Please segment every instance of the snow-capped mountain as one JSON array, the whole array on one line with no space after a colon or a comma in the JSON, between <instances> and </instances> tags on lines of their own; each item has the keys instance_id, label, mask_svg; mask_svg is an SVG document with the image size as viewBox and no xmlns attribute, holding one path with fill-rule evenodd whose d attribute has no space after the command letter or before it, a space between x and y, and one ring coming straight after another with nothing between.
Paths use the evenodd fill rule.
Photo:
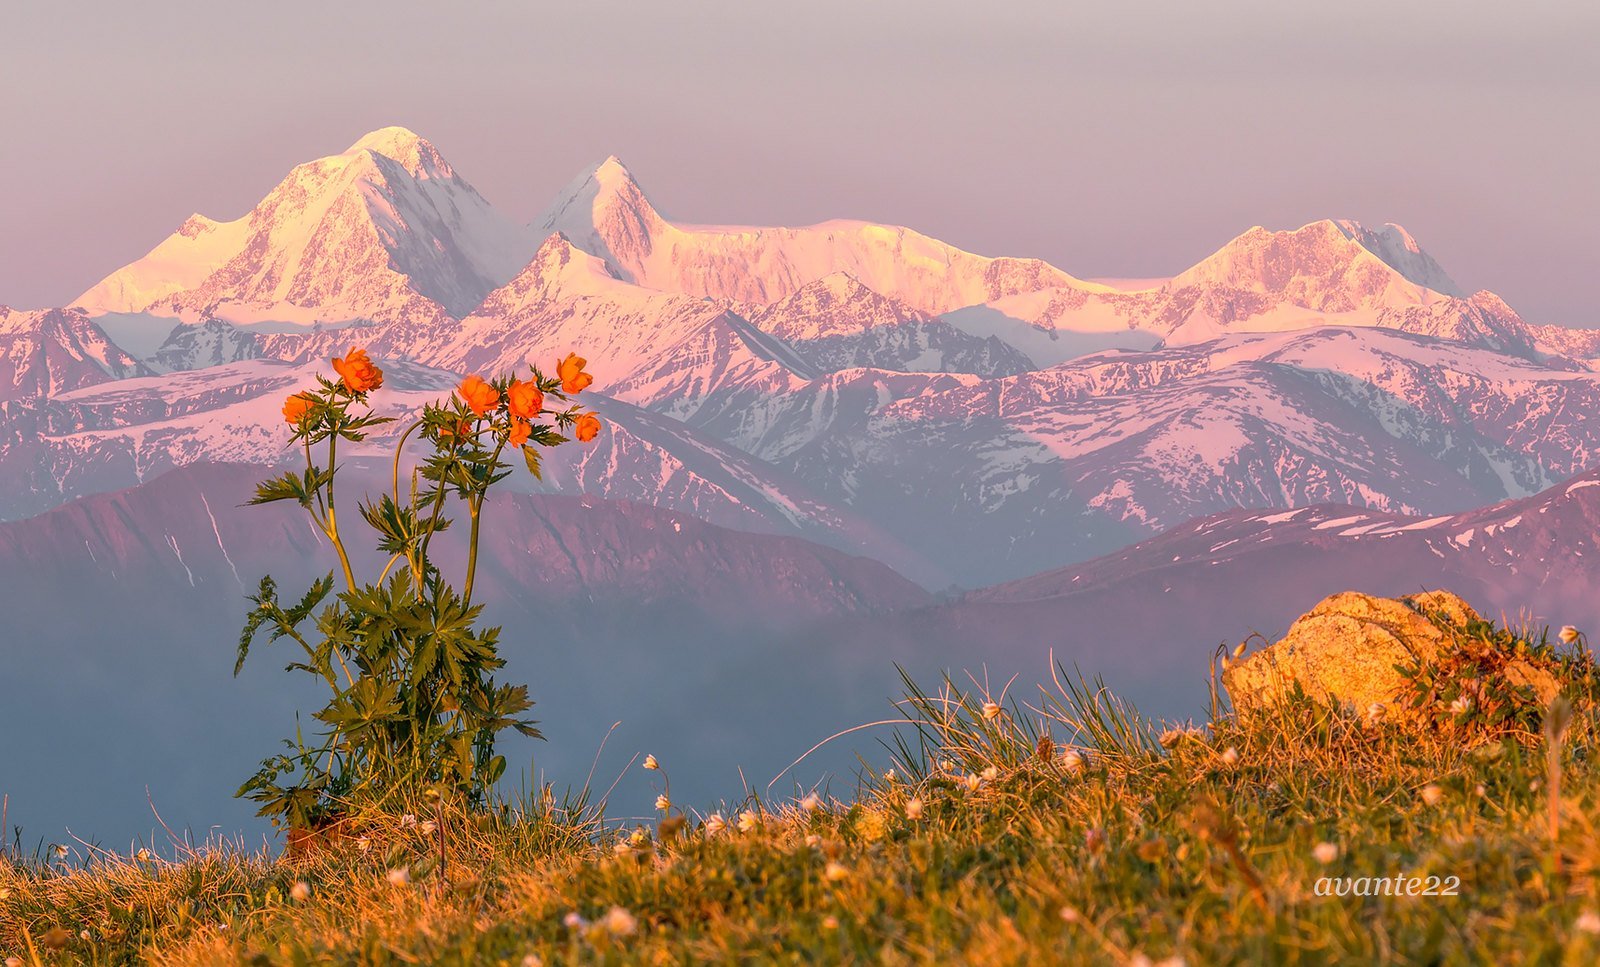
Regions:
<instances>
[{"instance_id":1,"label":"snow-capped mountain","mask_svg":"<svg viewBox=\"0 0 1600 967\"><path fill-rule=\"evenodd\" d=\"M212 318L199 323L175 325L165 340L144 359L155 370L162 372L194 370L263 357L262 335L219 319Z\"/></svg>"},{"instance_id":2,"label":"snow-capped mountain","mask_svg":"<svg viewBox=\"0 0 1600 967\"><path fill-rule=\"evenodd\" d=\"M113 380L149 374L149 370L111 341L102 329L80 311L67 309L20 311L0 305L0 402L46 397Z\"/></svg>"},{"instance_id":3,"label":"snow-capped mountain","mask_svg":"<svg viewBox=\"0 0 1600 967\"><path fill-rule=\"evenodd\" d=\"M852 368L875 368L903 372L958 372L990 377L1010 375L1036 368L1027 356L997 336L978 337L887 296L876 293L846 273L833 273L806 285L778 302L745 310L752 325L782 340L819 373Z\"/></svg>"},{"instance_id":4,"label":"snow-capped mountain","mask_svg":"<svg viewBox=\"0 0 1600 967\"><path fill-rule=\"evenodd\" d=\"M1229 333L1286 331L1321 326L1390 328L1463 341L1534 358L1540 355L1536 335L1506 303L1486 291L1468 298L1399 225L1374 231L1351 221L1322 220L1289 232L1253 227L1189 269L1153 288L1124 290L1089 289L1077 284L1021 293L948 314L948 321L975 335L995 335L1012 343L1044 366L1104 348L1148 348L1159 341L1169 345L1195 344Z\"/></svg>"},{"instance_id":5,"label":"snow-capped mountain","mask_svg":"<svg viewBox=\"0 0 1600 967\"><path fill-rule=\"evenodd\" d=\"M1458 285L1432 257L1422 249L1416 239L1402 226L1390 222L1377 229L1371 229L1354 220L1341 219L1334 222L1346 236L1356 241L1408 280L1426 288L1445 295L1463 298L1470 294Z\"/></svg>"},{"instance_id":6,"label":"snow-capped mountain","mask_svg":"<svg viewBox=\"0 0 1600 967\"><path fill-rule=\"evenodd\" d=\"M1038 571L1051 556L1089 557L1185 520L1238 507L1291 507L1338 501L1405 513L1439 513L1529 494L1588 467L1600 441L1600 425L1588 417L1600 407L1600 376L1573 368L1559 369L1478 347L1380 329L1317 328L1295 332L1241 335L1149 352L1110 352L999 380L858 370L831 374L758 411L705 403L690 424L800 478L822 496L876 521L927 557L961 569L961 583Z\"/></svg>"},{"instance_id":7,"label":"snow-capped mountain","mask_svg":"<svg viewBox=\"0 0 1600 967\"><path fill-rule=\"evenodd\" d=\"M298 166L246 216L224 223L196 214L147 255L112 274L79 297L74 304L92 313L147 313L192 321L214 317L236 322L338 322L356 319L386 320L438 313L464 314L524 265L539 240L491 207L428 142L402 127L374 130L341 153Z\"/></svg>"},{"instance_id":8,"label":"snow-capped mountain","mask_svg":"<svg viewBox=\"0 0 1600 967\"><path fill-rule=\"evenodd\" d=\"M209 461L272 466L289 459L280 409L284 398L328 371L325 359L293 363L263 358L196 370L107 382L56 395L6 415L14 433L0 442L0 520L22 519L72 499L133 486L172 469ZM793 476L670 418L631 406L618 399L586 394L585 402L600 414L607 428L592 445L566 447L547 455L544 486L568 492L650 503L720 525L758 532L798 535L886 561L921 579L935 580L916 557L882 529L816 494ZM374 405L386 415L405 416L448 394L459 379L454 373L394 359L378 359L386 373L385 386L373 394ZM378 428L364 444L340 450L347 460L377 462L403 423ZM532 479L517 473L511 488L533 486Z\"/></svg>"},{"instance_id":9,"label":"snow-capped mountain","mask_svg":"<svg viewBox=\"0 0 1600 967\"><path fill-rule=\"evenodd\" d=\"M1348 502L1393 512L1440 513L1530 493L1586 466L1599 441L1581 415L1595 411L1595 377L1488 291L1467 297L1403 228L1321 220L1292 231L1248 230L1184 273L1143 288L1085 282L1038 261L977 257L905 229L853 221L760 230L668 222L615 158L583 174L528 231L508 228L420 137L389 128L362 139L349 152L299 167L247 218L186 233L100 290L162 294L101 301L107 310L182 310L186 325L162 318L164 343L146 354L155 375L100 385L53 385L0 446L0 478L11 485L4 516L31 514L67 498L133 484L163 469L213 459L272 462L280 398L353 345L365 346L393 372L391 404L403 411L446 391L462 373L548 368L571 351L587 356L598 385L588 396L612 426L598 447L556 457L548 478L561 489L647 501L727 525L807 535L841 548L874 548L920 581L980 584L1086 558L1197 516L1237 508ZM293 287L309 293L321 324L289 327L218 307L281 307ZM206 245L238 234L220 262Z\"/></svg>"},{"instance_id":10,"label":"snow-capped mountain","mask_svg":"<svg viewBox=\"0 0 1600 967\"><path fill-rule=\"evenodd\" d=\"M991 258L975 255L906 228L842 219L801 228L689 225L664 220L622 162L612 157L578 176L533 224L541 235L560 231L581 249L603 259L623 279L648 288L750 304L776 303L812 282L840 271L874 291L931 314L1055 285L1080 285L1095 288L1037 259Z\"/></svg>"}]
</instances>

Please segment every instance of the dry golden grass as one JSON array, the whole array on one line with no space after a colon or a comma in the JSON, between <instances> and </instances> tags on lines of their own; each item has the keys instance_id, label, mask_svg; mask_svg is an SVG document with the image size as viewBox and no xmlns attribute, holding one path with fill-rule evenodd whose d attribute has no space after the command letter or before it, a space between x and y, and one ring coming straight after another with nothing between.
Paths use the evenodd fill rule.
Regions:
<instances>
[{"instance_id":1,"label":"dry golden grass","mask_svg":"<svg viewBox=\"0 0 1600 967\"><path fill-rule=\"evenodd\" d=\"M444 815L443 834L419 821L376 817L340 845L301 862L216 847L170 862L101 857L75 869L0 862L0 954L28 963L425 963L434 964L842 962L1014 964L1183 962L1590 963L1600 957L1600 797L1594 705L1580 702L1561 746L1557 838L1551 839L1545 746L1511 737L1477 746L1465 735L1413 733L1305 702L1243 724L1223 716L1203 728L1160 728L1081 683L1027 705L946 689L932 696L913 689L909 707L920 726L900 744L894 776L870 776L855 802L739 804L711 824L698 815L645 830L621 829L546 800L490 816ZM1459 876L1458 896L1317 896L1319 877Z\"/></svg>"}]
</instances>

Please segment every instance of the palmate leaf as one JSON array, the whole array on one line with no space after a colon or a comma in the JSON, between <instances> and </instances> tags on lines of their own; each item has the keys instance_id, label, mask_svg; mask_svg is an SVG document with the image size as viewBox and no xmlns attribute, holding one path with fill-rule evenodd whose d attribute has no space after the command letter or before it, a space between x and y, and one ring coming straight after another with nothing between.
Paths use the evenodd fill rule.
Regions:
<instances>
[{"instance_id":1,"label":"palmate leaf","mask_svg":"<svg viewBox=\"0 0 1600 967\"><path fill-rule=\"evenodd\" d=\"M317 492L333 478L335 472L312 467L298 473L291 471L259 483L254 497L247 501L247 505L258 505L288 499L294 500L309 508Z\"/></svg>"},{"instance_id":2,"label":"palmate leaf","mask_svg":"<svg viewBox=\"0 0 1600 967\"><path fill-rule=\"evenodd\" d=\"M358 506L365 521L380 534L379 550L388 554L405 553L425 531L430 529L426 520L419 524L416 514L412 508L398 505L390 495L382 495L378 503L365 502ZM441 518L439 523L447 526L447 519ZM444 526L434 526L431 530L443 530Z\"/></svg>"},{"instance_id":3,"label":"palmate leaf","mask_svg":"<svg viewBox=\"0 0 1600 967\"><path fill-rule=\"evenodd\" d=\"M561 434L555 427L546 425L536 425L532 430L529 438L531 443L547 447L554 447L569 441L569 438Z\"/></svg>"}]
</instances>

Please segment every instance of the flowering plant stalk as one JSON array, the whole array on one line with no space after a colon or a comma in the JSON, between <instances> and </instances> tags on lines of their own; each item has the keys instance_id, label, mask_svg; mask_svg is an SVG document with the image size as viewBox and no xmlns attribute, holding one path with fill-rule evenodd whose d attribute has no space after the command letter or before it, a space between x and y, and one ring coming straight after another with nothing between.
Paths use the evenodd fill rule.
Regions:
<instances>
[{"instance_id":1,"label":"flowering plant stalk","mask_svg":"<svg viewBox=\"0 0 1600 967\"><path fill-rule=\"evenodd\" d=\"M315 716L328 730L310 744L298 730L286 753L268 758L236 794L261 804L258 814L301 830L327 824L363 803L379 809L431 790L480 805L505 769L505 758L494 753L496 735L507 728L542 738L534 722L521 717L533 704L526 685L498 684L498 628L477 628L483 605L473 603L483 503L491 487L511 474L502 456L521 449L527 470L540 476L539 449L596 438L600 419L570 401L592 383L582 358L570 354L550 377L531 366L531 379L466 377L448 400L428 405L394 442L392 490L358 505L388 563L371 583L358 582L335 510L338 445L361 442L374 427L394 421L373 411L369 396L383 384L383 373L359 348L332 362L339 379L318 378L317 387L289 396L282 409L306 465L259 484L252 505L292 499L303 507L334 548L339 567L317 581L293 604L281 601L271 575L263 577L239 639L236 676L258 636L297 643L305 657L287 667L322 678L333 695ZM433 538L452 524L447 507L464 503L469 520L465 571L460 591L448 582L429 554ZM402 490L402 453L414 433L426 449Z\"/></svg>"}]
</instances>

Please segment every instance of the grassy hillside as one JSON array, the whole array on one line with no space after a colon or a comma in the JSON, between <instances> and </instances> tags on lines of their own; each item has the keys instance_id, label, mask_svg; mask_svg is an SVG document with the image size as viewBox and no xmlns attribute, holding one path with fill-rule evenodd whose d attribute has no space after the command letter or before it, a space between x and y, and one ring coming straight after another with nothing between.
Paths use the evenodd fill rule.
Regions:
<instances>
[{"instance_id":1,"label":"grassy hillside","mask_svg":"<svg viewBox=\"0 0 1600 967\"><path fill-rule=\"evenodd\" d=\"M487 816L446 815L423 803L409 816L373 817L299 861L216 848L173 860L108 857L0 863L0 954L24 963L381 963L490 964L880 961L885 963L1594 962L1600 958L1600 775L1594 767L1597 732L1593 703L1580 701L1559 753L1557 839L1551 837L1551 779L1545 738L1521 732L1489 740L1469 726L1417 731L1303 701L1245 724L1222 715L1200 728L1162 728L1081 683L1001 706L947 684L937 695L913 691L895 773L868 777L855 802L735 802L715 820L665 804L666 821L638 827L602 821L595 810L541 796ZM1455 895L1317 896L1320 878L1397 876ZM671 757L624 778L665 787Z\"/></svg>"}]
</instances>

